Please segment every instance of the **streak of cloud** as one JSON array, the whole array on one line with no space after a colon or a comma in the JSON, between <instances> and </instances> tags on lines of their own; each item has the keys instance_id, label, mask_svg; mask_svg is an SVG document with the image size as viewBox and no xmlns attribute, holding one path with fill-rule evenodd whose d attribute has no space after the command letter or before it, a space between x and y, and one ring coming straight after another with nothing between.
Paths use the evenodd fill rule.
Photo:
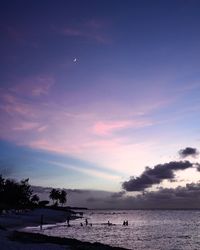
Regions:
<instances>
[{"instance_id":1,"label":"streak of cloud","mask_svg":"<svg viewBox=\"0 0 200 250\"><path fill-rule=\"evenodd\" d=\"M120 180L120 176L112 174L106 173L105 171L97 169L87 168L82 168L82 167L69 164L60 163L58 162L52 162L54 161L50 162L50 163L61 167L67 169L75 170L75 171L83 173L90 176L94 176L98 178L112 180Z\"/></svg>"},{"instance_id":2,"label":"streak of cloud","mask_svg":"<svg viewBox=\"0 0 200 250\"><path fill-rule=\"evenodd\" d=\"M110 43L110 39L108 35L107 34L106 29L107 29L109 25L108 26L109 23L104 20L100 20L90 19L92 20L88 20L80 24L80 23L75 26L71 25L63 25L63 27L62 28L58 28L54 26L52 27L54 31L55 31L67 37L78 38L87 39L96 41L98 43L105 44Z\"/></svg>"}]
</instances>

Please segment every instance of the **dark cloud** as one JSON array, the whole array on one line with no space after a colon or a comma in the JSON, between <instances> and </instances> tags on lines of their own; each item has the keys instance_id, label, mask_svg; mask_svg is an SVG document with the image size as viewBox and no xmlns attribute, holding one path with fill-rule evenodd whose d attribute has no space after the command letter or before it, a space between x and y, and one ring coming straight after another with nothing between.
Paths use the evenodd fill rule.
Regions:
<instances>
[{"instance_id":1,"label":"dark cloud","mask_svg":"<svg viewBox=\"0 0 200 250\"><path fill-rule=\"evenodd\" d=\"M91 192L88 190L74 189L67 189L65 190L69 193L74 193L81 194Z\"/></svg>"},{"instance_id":2,"label":"dark cloud","mask_svg":"<svg viewBox=\"0 0 200 250\"><path fill-rule=\"evenodd\" d=\"M105 207L106 202L107 203L112 203L110 204L114 203L113 204L117 202L118 200L121 201L126 193L125 191L121 191L119 192L107 192L107 195L104 197L89 197L87 200L87 202L95 204L93 203L95 203L101 206L103 203Z\"/></svg>"},{"instance_id":3,"label":"dark cloud","mask_svg":"<svg viewBox=\"0 0 200 250\"><path fill-rule=\"evenodd\" d=\"M200 182L198 183L193 183L187 184L183 187L179 186L176 188L161 188L157 191L146 192L142 194L138 195L134 197L128 196L122 199L115 204L119 204L123 203L123 204L126 208L139 209L199 209L200 207Z\"/></svg>"},{"instance_id":4,"label":"dark cloud","mask_svg":"<svg viewBox=\"0 0 200 250\"><path fill-rule=\"evenodd\" d=\"M124 191L119 191L121 192L116 192L112 194L111 193L111 198L120 198L124 196L126 192Z\"/></svg>"},{"instance_id":5,"label":"dark cloud","mask_svg":"<svg viewBox=\"0 0 200 250\"><path fill-rule=\"evenodd\" d=\"M175 176L174 172L180 170L184 170L190 168L194 166L194 164L188 161L174 161L169 163L161 164L157 165L152 168L148 167L146 167L144 171L140 176L135 178L131 177L129 181L127 181L123 182L122 187L127 191L142 191L150 187L155 184L159 184L164 180L170 180L170 181L174 180Z\"/></svg>"},{"instance_id":6,"label":"dark cloud","mask_svg":"<svg viewBox=\"0 0 200 250\"><path fill-rule=\"evenodd\" d=\"M190 207L191 208L196 208L200 206L199 201L200 203L200 183L191 183L185 185L187 186L183 187L179 186L179 187L172 189L174 188L160 188L158 191L154 192L147 192L145 195L144 199L150 203L152 202L150 201L154 201L154 205L161 206L161 202L163 207L169 207L186 208Z\"/></svg>"},{"instance_id":7,"label":"dark cloud","mask_svg":"<svg viewBox=\"0 0 200 250\"><path fill-rule=\"evenodd\" d=\"M179 152L179 154L181 158L185 158L189 156L193 157L197 157L199 155L199 151L195 148L189 147L184 148L186 149L181 149Z\"/></svg>"},{"instance_id":8,"label":"dark cloud","mask_svg":"<svg viewBox=\"0 0 200 250\"><path fill-rule=\"evenodd\" d=\"M88 199L87 197L87 202L94 203L95 202L99 202L97 201L101 200L93 197L89 197Z\"/></svg>"},{"instance_id":9,"label":"dark cloud","mask_svg":"<svg viewBox=\"0 0 200 250\"><path fill-rule=\"evenodd\" d=\"M113 208L118 209L200 209L200 182L198 183L193 183L187 184L183 187L179 186L176 188L160 188L156 191L143 192L143 193L135 196L125 195L118 197L117 193L114 193L103 198L99 197L100 198L92 198L87 200L88 204L92 205L93 207L98 206L102 208L106 208L111 209Z\"/></svg>"}]
</instances>

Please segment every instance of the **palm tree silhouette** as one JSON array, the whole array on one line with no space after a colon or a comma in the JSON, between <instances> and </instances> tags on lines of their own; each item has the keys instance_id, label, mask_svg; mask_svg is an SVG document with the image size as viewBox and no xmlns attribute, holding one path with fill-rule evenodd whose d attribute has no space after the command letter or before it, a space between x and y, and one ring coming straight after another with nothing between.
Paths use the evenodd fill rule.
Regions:
<instances>
[{"instance_id":1,"label":"palm tree silhouette","mask_svg":"<svg viewBox=\"0 0 200 250\"><path fill-rule=\"evenodd\" d=\"M52 189L50 193L49 198L52 199L54 205L55 205L57 200L58 200L60 195L59 190L53 189Z\"/></svg>"},{"instance_id":2,"label":"palm tree silhouette","mask_svg":"<svg viewBox=\"0 0 200 250\"><path fill-rule=\"evenodd\" d=\"M67 194L65 190L63 190L60 192L59 201L61 205L62 203L62 206L66 203L67 199L67 197L66 199Z\"/></svg>"}]
</instances>

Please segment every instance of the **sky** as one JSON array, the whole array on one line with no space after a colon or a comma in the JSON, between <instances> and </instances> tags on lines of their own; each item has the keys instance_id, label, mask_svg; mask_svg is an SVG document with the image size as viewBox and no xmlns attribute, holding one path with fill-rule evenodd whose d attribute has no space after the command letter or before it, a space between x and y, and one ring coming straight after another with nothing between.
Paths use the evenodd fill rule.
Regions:
<instances>
[{"instance_id":1,"label":"sky","mask_svg":"<svg viewBox=\"0 0 200 250\"><path fill-rule=\"evenodd\" d=\"M115 196L125 195L127 199L147 191L150 198L152 192L175 191L180 187L182 192L188 192L188 184L197 187L200 175L198 162L199 158L198 150L200 146L200 99L200 49L199 14L200 2L196 0L151 1L147 0L113 0L109 1L99 0L76 0L22 1L9 0L0 2L0 160L0 169L3 176L19 179L29 177L32 185L43 187L57 187L75 190L102 190ZM180 150L187 153L181 155Z\"/></svg>"}]
</instances>

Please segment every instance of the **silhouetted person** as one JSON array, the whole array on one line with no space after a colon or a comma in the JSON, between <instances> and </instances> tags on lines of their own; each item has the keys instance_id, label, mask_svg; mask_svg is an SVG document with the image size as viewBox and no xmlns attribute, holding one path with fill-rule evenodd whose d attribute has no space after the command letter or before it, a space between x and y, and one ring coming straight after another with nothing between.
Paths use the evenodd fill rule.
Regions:
<instances>
[{"instance_id":1,"label":"silhouetted person","mask_svg":"<svg viewBox=\"0 0 200 250\"><path fill-rule=\"evenodd\" d=\"M81 222L80 224L82 228L83 224L83 223Z\"/></svg>"},{"instance_id":2,"label":"silhouetted person","mask_svg":"<svg viewBox=\"0 0 200 250\"><path fill-rule=\"evenodd\" d=\"M85 219L86 227L88 225L88 221L89 220Z\"/></svg>"},{"instance_id":3,"label":"silhouetted person","mask_svg":"<svg viewBox=\"0 0 200 250\"><path fill-rule=\"evenodd\" d=\"M128 226L128 219L126 222L126 226Z\"/></svg>"},{"instance_id":4,"label":"silhouetted person","mask_svg":"<svg viewBox=\"0 0 200 250\"><path fill-rule=\"evenodd\" d=\"M111 224L108 220L108 226L112 225Z\"/></svg>"},{"instance_id":5,"label":"silhouetted person","mask_svg":"<svg viewBox=\"0 0 200 250\"><path fill-rule=\"evenodd\" d=\"M43 222L44 218L43 213L40 218L40 230L42 230L42 228L44 221Z\"/></svg>"},{"instance_id":6,"label":"silhouetted person","mask_svg":"<svg viewBox=\"0 0 200 250\"><path fill-rule=\"evenodd\" d=\"M123 226L127 225L126 224L125 220L124 222L123 220Z\"/></svg>"},{"instance_id":7,"label":"silhouetted person","mask_svg":"<svg viewBox=\"0 0 200 250\"><path fill-rule=\"evenodd\" d=\"M68 215L67 220L67 226L69 227L70 226L69 221L70 223L70 217Z\"/></svg>"}]
</instances>

